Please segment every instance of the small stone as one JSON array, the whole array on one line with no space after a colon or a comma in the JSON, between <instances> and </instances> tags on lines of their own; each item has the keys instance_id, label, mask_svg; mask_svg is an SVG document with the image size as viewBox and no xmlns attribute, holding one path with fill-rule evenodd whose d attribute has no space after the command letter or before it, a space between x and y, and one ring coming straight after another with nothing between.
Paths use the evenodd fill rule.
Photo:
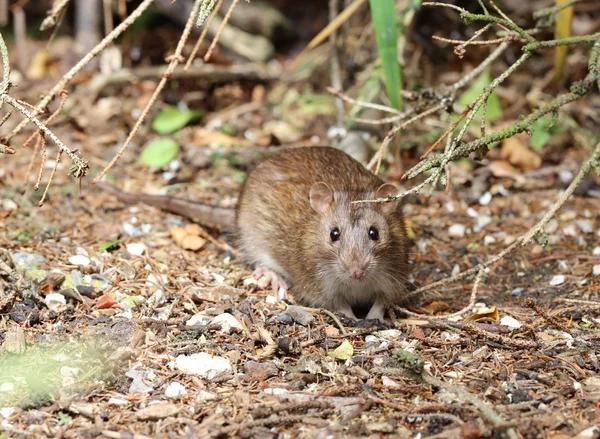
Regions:
<instances>
[{"instance_id":1,"label":"small stone","mask_svg":"<svg viewBox=\"0 0 600 439\"><path fill-rule=\"evenodd\" d=\"M510 316L505 316L500 319L500 324L514 328L519 328L523 325L522 324L514 318Z\"/></svg>"},{"instance_id":2,"label":"small stone","mask_svg":"<svg viewBox=\"0 0 600 439\"><path fill-rule=\"evenodd\" d=\"M73 265L82 266L87 266L90 264L90 260L87 256L81 255L74 255L69 258L69 263Z\"/></svg>"},{"instance_id":3,"label":"small stone","mask_svg":"<svg viewBox=\"0 0 600 439\"><path fill-rule=\"evenodd\" d=\"M575 211L567 211L561 214L559 219L564 222L570 221L575 219L577 215Z\"/></svg>"},{"instance_id":4,"label":"small stone","mask_svg":"<svg viewBox=\"0 0 600 439\"><path fill-rule=\"evenodd\" d=\"M146 248L145 244L141 243L128 243L126 247L128 252L132 255L140 256L145 252Z\"/></svg>"},{"instance_id":5,"label":"small stone","mask_svg":"<svg viewBox=\"0 0 600 439\"><path fill-rule=\"evenodd\" d=\"M206 391L202 390L197 393L196 398L196 402L198 403L202 403L210 401L218 400L218 396L216 394Z\"/></svg>"},{"instance_id":6,"label":"small stone","mask_svg":"<svg viewBox=\"0 0 600 439\"><path fill-rule=\"evenodd\" d=\"M382 376L382 384L387 387L397 388L401 388L402 386L401 384L386 376Z\"/></svg>"},{"instance_id":7,"label":"small stone","mask_svg":"<svg viewBox=\"0 0 600 439\"><path fill-rule=\"evenodd\" d=\"M0 211L17 211L18 207L18 206L13 200L9 199L1 199L0 202Z\"/></svg>"},{"instance_id":8,"label":"small stone","mask_svg":"<svg viewBox=\"0 0 600 439\"><path fill-rule=\"evenodd\" d=\"M597 264L593 266L593 271L592 271L594 276L600 276L600 264Z\"/></svg>"},{"instance_id":9,"label":"small stone","mask_svg":"<svg viewBox=\"0 0 600 439\"><path fill-rule=\"evenodd\" d=\"M277 376L279 372L278 368L274 364L269 362L261 363L254 361L250 360L245 363L244 368L245 373L252 376L258 377L269 378Z\"/></svg>"},{"instance_id":10,"label":"small stone","mask_svg":"<svg viewBox=\"0 0 600 439\"><path fill-rule=\"evenodd\" d=\"M392 433L395 431L395 427L388 422L372 422L374 423L369 423L365 424L365 429L370 433Z\"/></svg>"},{"instance_id":11,"label":"small stone","mask_svg":"<svg viewBox=\"0 0 600 439\"><path fill-rule=\"evenodd\" d=\"M117 406L121 407L126 406L131 403L129 401L124 399L112 397L110 397L107 402L108 405Z\"/></svg>"},{"instance_id":12,"label":"small stone","mask_svg":"<svg viewBox=\"0 0 600 439\"><path fill-rule=\"evenodd\" d=\"M4 418L4 419L8 418L12 416L17 412L16 408L12 407L4 407L0 408L0 418Z\"/></svg>"},{"instance_id":13,"label":"small stone","mask_svg":"<svg viewBox=\"0 0 600 439\"><path fill-rule=\"evenodd\" d=\"M276 305L278 302L279 301L277 297L270 295L265 298L265 302L270 305Z\"/></svg>"},{"instance_id":14,"label":"small stone","mask_svg":"<svg viewBox=\"0 0 600 439\"><path fill-rule=\"evenodd\" d=\"M577 236L577 231L574 225L570 225L564 228L563 229L563 234L566 236Z\"/></svg>"},{"instance_id":15,"label":"small stone","mask_svg":"<svg viewBox=\"0 0 600 439\"><path fill-rule=\"evenodd\" d=\"M225 358L217 356L213 356L207 353L202 352L189 355L179 355L175 361L175 367L179 370L206 378L211 379L229 373L233 371L230 361Z\"/></svg>"},{"instance_id":16,"label":"small stone","mask_svg":"<svg viewBox=\"0 0 600 439\"><path fill-rule=\"evenodd\" d=\"M586 234L590 234L593 232L593 228L591 222L588 220L575 220L575 225L580 229L582 233Z\"/></svg>"},{"instance_id":17,"label":"small stone","mask_svg":"<svg viewBox=\"0 0 600 439\"><path fill-rule=\"evenodd\" d=\"M277 315L276 318L278 321L284 324L289 324L293 323L293 320L291 316L286 312L284 312Z\"/></svg>"},{"instance_id":18,"label":"small stone","mask_svg":"<svg viewBox=\"0 0 600 439\"><path fill-rule=\"evenodd\" d=\"M5 382L0 385L0 392L10 392L14 390L14 383L10 382Z\"/></svg>"},{"instance_id":19,"label":"small stone","mask_svg":"<svg viewBox=\"0 0 600 439\"><path fill-rule=\"evenodd\" d=\"M339 335L340 334L340 330L334 326L327 326L325 329L325 334L329 337L334 337Z\"/></svg>"},{"instance_id":20,"label":"small stone","mask_svg":"<svg viewBox=\"0 0 600 439\"><path fill-rule=\"evenodd\" d=\"M558 229L559 225L558 221L555 219L553 219L549 221L545 228L546 233L551 234L555 233Z\"/></svg>"},{"instance_id":21,"label":"small stone","mask_svg":"<svg viewBox=\"0 0 600 439\"><path fill-rule=\"evenodd\" d=\"M549 284L552 286L557 286L563 284L565 281L565 276L561 275L556 275L550 280Z\"/></svg>"},{"instance_id":22,"label":"small stone","mask_svg":"<svg viewBox=\"0 0 600 439\"><path fill-rule=\"evenodd\" d=\"M489 191L485 193L479 198L479 204L482 206L487 206L491 201L492 199L492 195Z\"/></svg>"},{"instance_id":23,"label":"small stone","mask_svg":"<svg viewBox=\"0 0 600 439\"><path fill-rule=\"evenodd\" d=\"M524 289L520 287L514 289L510 291L511 296L516 297L520 297Z\"/></svg>"},{"instance_id":24,"label":"small stone","mask_svg":"<svg viewBox=\"0 0 600 439\"><path fill-rule=\"evenodd\" d=\"M367 335L365 338L365 342L370 343L378 342L379 341L377 337L371 334L372 335Z\"/></svg>"},{"instance_id":25,"label":"small stone","mask_svg":"<svg viewBox=\"0 0 600 439\"><path fill-rule=\"evenodd\" d=\"M460 266L457 264L455 264L452 270L451 275L452 277L457 276L460 272Z\"/></svg>"},{"instance_id":26,"label":"small stone","mask_svg":"<svg viewBox=\"0 0 600 439\"><path fill-rule=\"evenodd\" d=\"M210 324L213 319L213 317L207 315L203 312L199 312L191 317L186 323L186 326L202 325L206 325Z\"/></svg>"},{"instance_id":27,"label":"small stone","mask_svg":"<svg viewBox=\"0 0 600 439\"><path fill-rule=\"evenodd\" d=\"M136 415L139 420L146 420L155 421L176 415L181 410L177 405L170 403L156 403L144 408L137 411Z\"/></svg>"},{"instance_id":28,"label":"small stone","mask_svg":"<svg viewBox=\"0 0 600 439\"><path fill-rule=\"evenodd\" d=\"M165 396L169 398L177 398L186 395L187 393L185 386L180 383L175 381L176 382L172 382L166 387L165 392Z\"/></svg>"},{"instance_id":29,"label":"small stone","mask_svg":"<svg viewBox=\"0 0 600 439\"><path fill-rule=\"evenodd\" d=\"M294 321L303 326L307 326L314 322L314 317L307 311L301 307L292 305L287 307L286 311L291 317Z\"/></svg>"},{"instance_id":30,"label":"small stone","mask_svg":"<svg viewBox=\"0 0 600 439\"><path fill-rule=\"evenodd\" d=\"M452 237L460 238L464 237L466 229L465 225L459 224L453 224L448 230L449 235Z\"/></svg>"},{"instance_id":31,"label":"small stone","mask_svg":"<svg viewBox=\"0 0 600 439\"><path fill-rule=\"evenodd\" d=\"M595 256L600 256L600 246L598 246L593 249L592 254Z\"/></svg>"},{"instance_id":32,"label":"small stone","mask_svg":"<svg viewBox=\"0 0 600 439\"><path fill-rule=\"evenodd\" d=\"M496 243L496 239L492 236L490 235L486 235L483 242L485 246L490 245Z\"/></svg>"},{"instance_id":33,"label":"small stone","mask_svg":"<svg viewBox=\"0 0 600 439\"><path fill-rule=\"evenodd\" d=\"M153 371L139 370L131 370L127 372L126 371L125 376L132 379L132 382L129 388L129 393L136 394L147 394L154 390L154 381L156 380L156 376Z\"/></svg>"},{"instance_id":34,"label":"small stone","mask_svg":"<svg viewBox=\"0 0 600 439\"><path fill-rule=\"evenodd\" d=\"M544 250L544 247L538 244L536 244L531 251L531 255L535 258L540 257L542 254Z\"/></svg>"},{"instance_id":35,"label":"small stone","mask_svg":"<svg viewBox=\"0 0 600 439\"><path fill-rule=\"evenodd\" d=\"M142 236L142 232L136 227L132 224L128 222L123 222L122 225L123 231L125 235L132 237L138 237Z\"/></svg>"},{"instance_id":36,"label":"small stone","mask_svg":"<svg viewBox=\"0 0 600 439\"><path fill-rule=\"evenodd\" d=\"M56 311L60 308L66 305L66 300L64 296L62 294L58 293L50 293L45 297L44 301L47 307L52 311Z\"/></svg>"},{"instance_id":37,"label":"small stone","mask_svg":"<svg viewBox=\"0 0 600 439\"><path fill-rule=\"evenodd\" d=\"M230 333L232 329L236 329L241 331L243 330L243 326L237 318L232 315L228 313L224 313L217 316L212 320L211 324L221 324L221 332L226 333Z\"/></svg>"},{"instance_id":38,"label":"small stone","mask_svg":"<svg viewBox=\"0 0 600 439\"><path fill-rule=\"evenodd\" d=\"M488 215L479 215L476 220L476 231L479 231L492 222L492 218Z\"/></svg>"}]
</instances>

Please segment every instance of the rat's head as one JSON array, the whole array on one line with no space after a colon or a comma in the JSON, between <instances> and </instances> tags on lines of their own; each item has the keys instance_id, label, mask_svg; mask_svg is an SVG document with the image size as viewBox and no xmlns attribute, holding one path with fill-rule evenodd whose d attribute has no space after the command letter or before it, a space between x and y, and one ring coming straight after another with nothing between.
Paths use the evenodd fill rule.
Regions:
<instances>
[{"instance_id":1,"label":"rat's head","mask_svg":"<svg viewBox=\"0 0 600 439\"><path fill-rule=\"evenodd\" d=\"M335 275L337 281L348 284L370 281L389 277L390 267L405 267L407 262L407 237L398 200L379 204L371 203L351 204L360 199L354 194L335 192L325 183L320 182L313 185L310 190L310 205L318 215L315 233L320 272L324 275ZM377 190L361 194L368 199L383 198L399 193L393 184L383 184Z\"/></svg>"}]
</instances>

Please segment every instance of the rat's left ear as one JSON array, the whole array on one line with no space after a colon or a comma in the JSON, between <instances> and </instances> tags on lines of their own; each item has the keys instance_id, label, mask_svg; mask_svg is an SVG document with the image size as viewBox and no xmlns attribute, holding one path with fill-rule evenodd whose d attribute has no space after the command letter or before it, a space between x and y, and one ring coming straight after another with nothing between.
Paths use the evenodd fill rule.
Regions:
<instances>
[{"instance_id":1,"label":"rat's left ear","mask_svg":"<svg viewBox=\"0 0 600 439\"><path fill-rule=\"evenodd\" d=\"M385 183L378 188L376 192L376 198L385 198L389 196L397 195L399 191L394 185L389 183ZM396 210L401 200L393 200L393 201L382 203L381 206L382 209L385 214L390 214Z\"/></svg>"}]
</instances>

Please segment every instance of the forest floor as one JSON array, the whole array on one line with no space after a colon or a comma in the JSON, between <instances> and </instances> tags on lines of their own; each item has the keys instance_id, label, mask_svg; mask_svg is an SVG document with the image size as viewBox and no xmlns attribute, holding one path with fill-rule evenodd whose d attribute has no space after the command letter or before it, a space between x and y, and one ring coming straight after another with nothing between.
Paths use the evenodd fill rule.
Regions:
<instances>
[{"instance_id":1,"label":"forest floor","mask_svg":"<svg viewBox=\"0 0 600 439\"><path fill-rule=\"evenodd\" d=\"M3 158L0 174L0 273L3 351L0 361L0 429L6 437L249 437L420 437L463 438L494 437L599 438L600 431L600 215L597 178L590 177L547 226L547 245L532 243L509 254L484 274L470 317L441 322L430 317L459 310L468 305L475 277L436 289L436 296L410 308L423 318L396 315L383 325L340 318L338 323L325 313L288 305L258 281L227 246L236 246L232 237L197 228L184 219L143 205L125 206L84 179L82 186L67 176L69 161L62 159L43 208L36 206L54 161L48 159L39 193L26 180L30 151L18 150L16 155ZM542 217L577 173L591 146L562 133L540 152L541 166L508 175L490 165L503 160L498 149L474 170L461 163L452 165L452 188L411 197L404 206L415 247L411 249L414 283L423 286L468 269L502 251ZM234 134L194 124L177 132L180 154L164 169L150 169L136 161L145 141L155 136L146 128L109 174L110 180L131 193L160 193L166 187L175 196L233 207L244 174L272 144L273 134L263 133L253 145L242 134L275 119L272 105L260 105L260 97L280 86L226 84L211 92L233 109L248 97L259 103L227 121L236 127ZM52 128L55 133L89 160L94 175L110 160L128 132L123 116L144 105L152 89L143 81L86 108L84 95L69 97L83 106ZM288 123L279 123L277 134L301 130L292 143L308 143L315 134L323 140L326 126L318 114L302 129ZM402 169L390 165L384 177L396 180ZM27 132L12 143L20 146ZM518 79L506 85L517 88ZM566 113L577 112L576 103Z\"/></svg>"}]
</instances>

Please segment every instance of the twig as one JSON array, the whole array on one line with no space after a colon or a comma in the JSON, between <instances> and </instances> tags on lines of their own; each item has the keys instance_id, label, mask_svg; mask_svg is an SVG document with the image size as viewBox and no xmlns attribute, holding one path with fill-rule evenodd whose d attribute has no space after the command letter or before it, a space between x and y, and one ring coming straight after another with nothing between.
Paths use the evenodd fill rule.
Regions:
<instances>
[{"instance_id":1,"label":"twig","mask_svg":"<svg viewBox=\"0 0 600 439\"><path fill-rule=\"evenodd\" d=\"M61 15L64 11L66 7L70 0L59 0L48 13L48 16L45 18L40 26L40 30L43 31L55 26Z\"/></svg>"},{"instance_id":2,"label":"twig","mask_svg":"<svg viewBox=\"0 0 600 439\"><path fill-rule=\"evenodd\" d=\"M399 110L383 105L367 102L360 101L352 98L346 95L340 90L327 86L326 91L343 100L351 104L366 108L378 110L404 116L407 114L399 111Z\"/></svg>"},{"instance_id":3,"label":"twig","mask_svg":"<svg viewBox=\"0 0 600 439\"><path fill-rule=\"evenodd\" d=\"M529 244L535 236L542 232L547 223L553 218L556 213L564 204L584 179L591 170L594 164L600 160L600 143L598 143L589 158L585 161L577 175L568 187L559 197L541 220L537 223L525 233L517 238L512 244L486 262L481 263L459 274L430 284L420 288L410 293L409 297L414 297L432 289L447 285L461 279L478 272L482 268L486 268L493 265L515 249Z\"/></svg>"},{"instance_id":4,"label":"twig","mask_svg":"<svg viewBox=\"0 0 600 439\"><path fill-rule=\"evenodd\" d=\"M202 30L201 34L196 43L184 67L184 71L188 70L196 56L202 42L203 42L206 35L215 17L223 4L223 0L218 0L218 1L206 23Z\"/></svg>"},{"instance_id":5,"label":"twig","mask_svg":"<svg viewBox=\"0 0 600 439\"><path fill-rule=\"evenodd\" d=\"M215 36L204 57L204 62L208 62L217 43L220 38L222 32L229 20L233 11L239 0L233 0Z\"/></svg>"},{"instance_id":6,"label":"twig","mask_svg":"<svg viewBox=\"0 0 600 439\"><path fill-rule=\"evenodd\" d=\"M337 42L337 28L334 28L329 36L329 42L331 54L330 65L330 74L332 87L337 90L342 90L342 83L340 71ZM336 122L338 127L343 127L344 111L344 107L342 99L337 95L335 101L336 114L337 118ZM338 0L329 0L329 19L330 23L335 20L338 12L339 2Z\"/></svg>"},{"instance_id":7,"label":"twig","mask_svg":"<svg viewBox=\"0 0 600 439\"><path fill-rule=\"evenodd\" d=\"M181 53L183 49L191 31L194 19L197 15L201 4L203 0L195 0L194 5L187 22L174 54L170 58L170 62L164 74L154 92L128 136L124 143L108 165L95 177L94 182L101 180L104 176L116 163L129 145L145 119L176 67L179 63L181 58Z\"/></svg>"},{"instance_id":8,"label":"twig","mask_svg":"<svg viewBox=\"0 0 600 439\"><path fill-rule=\"evenodd\" d=\"M143 0L137 8L118 26L87 54L66 74L60 80L44 97L38 104L35 111L31 115L36 116L41 113L57 94L66 87L76 74L80 72L86 65L109 45L122 33L152 4L154 0ZM31 119L27 118L20 122L11 132L7 137L8 141L17 134L28 124Z\"/></svg>"},{"instance_id":9,"label":"twig","mask_svg":"<svg viewBox=\"0 0 600 439\"><path fill-rule=\"evenodd\" d=\"M526 306L534 311L544 320L552 325L558 329L571 335L573 335L572 331L563 324L557 317L550 314L540 307L535 302L532 298L527 298L525 301L525 306Z\"/></svg>"}]
</instances>

